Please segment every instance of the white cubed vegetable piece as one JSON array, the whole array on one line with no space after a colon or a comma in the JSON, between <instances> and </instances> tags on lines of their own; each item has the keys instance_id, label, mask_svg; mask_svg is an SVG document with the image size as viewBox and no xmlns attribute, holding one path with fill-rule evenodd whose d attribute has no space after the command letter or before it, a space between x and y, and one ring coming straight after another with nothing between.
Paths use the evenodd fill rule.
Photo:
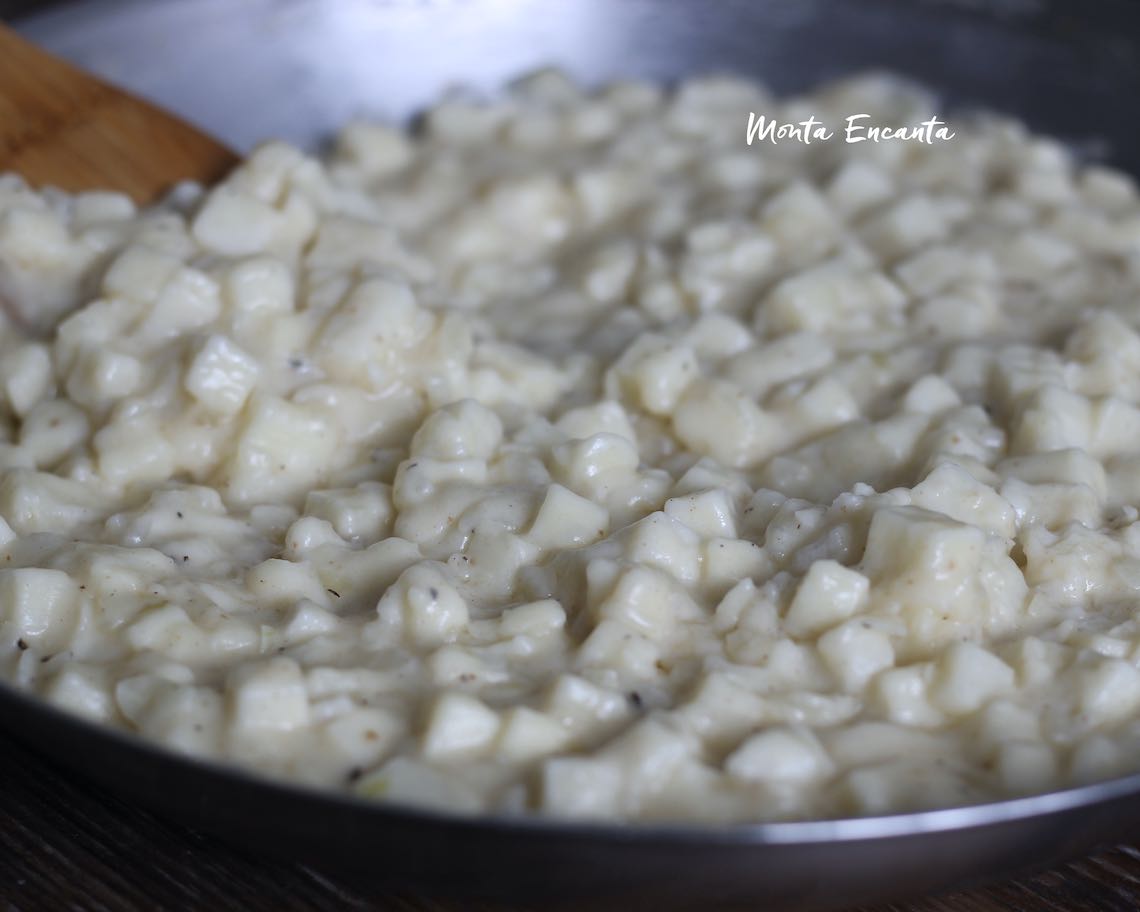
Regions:
<instances>
[{"instance_id":1,"label":"white cubed vegetable piece","mask_svg":"<svg viewBox=\"0 0 1140 912\"><path fill-rule=\"evenodd\" d=\"M285 733L302 729L310 724L310 706L304 677L297 662L284 656L266 661L239 667L229 677L226 687L231 724L239 734L256 736L264 734Z\"/></svg>"},{"instance_id":2,"label":"white cubed vegetable piece","mask_svg":"<svg viewBox=\"0 0 1140 912\"><path fill-rule=\"evenodd\" d=\"M438 566L425 562L415 564L405 570L381 598L376 610L381 618L403 626L407 639L418 648L432 648L454 640L467 625L469 615L466 601Z\"/></svg>"},{"instance_id":3,"label":"white cubed vegetable piece","mask_svg":"<svg viewBox=\"0 0 1140 912\"><path fill-rule=\"evenodd\" d=\"M552 473L558 481L580 495L588 498L593 492L601 490L609 473L622 474L632 473L638 466L640 459L636 445L625 437L610 433L600 433L582 440L573 440L556 446L553 450Z\"/></svg>"},{"instance_id":4,"label":"white cubed vegetable piece","mask_svg":"<svg viewBox=\"0 0 1140 912\"><path fill-rule=\"evenodd\" d=\"M628 559L637 564L662 570L681 582L691 583L696 581L700 573L699 536L683 523L662 512L656 512L636 523L624 533Z\"/></svg>"},{"instance_id":5,"label":"white cubed vegetable piece","mask_svg":"<svg viewBox=\"0 0 1140 912\"><path fill-rule=\"evenodd\" d=\"M987 534L984 530L917 507L882 507L873 512L861 569L871 581L871 612L898 616L907 624L907 650L921 653L956 640L1009 631L1024 611L1029 595L1024 573L1008 555L1009 543Z\"/></svg>"},{"instance_id":6,"label":"white cubed vegetable piece","mask_svg":"<svg viewBox=\"0 0 1140 912\"><path fill-rule=\"evenodd\" d=\"M889 636L869 621L854 619L833 628L822 635L817 642L817 648L824 663L839 682L841 687L849 693L859 693L875 675L894 664L895 652Z\"/></svg>"},{"instance_id":7,"label":"white cubed vegetable piece","mask_svg":"<svg viewBox=\"0 0 1140 912\"><path fill-rule=\"evenodd\" d=\"M405 724L394 714L382 709L361 706L333 719L324 726L324 737L343 758L356 767L367 767L376 763L391 751L405 730Z\"/></svg>"},{"instance_id":8,"label":"white cubed vegetable piece","mask_svg":"<svg viewBox=\"0 0 1140 912\"><path fill-rule=\"evenodd\" d=\"M652 414L666 416L672 412L684 391L701 374L696 354L688 345L666 345L642 356L637 362L630 375L629 381L636 393L641 405Z\"/></svg>"},{"instance_id":9,"label":"white cubed vegetable piece","mask_svg":"<svg viewBox=\"0 0 1140 912\"><path fill-rule=\"evenodd\" d=\"M125 248L113 261L103 277L102 290L109 297L121 297L146 303L155 301L170 280L184 266L179 258L171 254L144 245L133 245Z\"/></svg>"},{"instance_id":10,"label":"white cubed vegetable piece","mask_svg":"<svg viewBox=\"0 0 1140 912\"><path fill-rule=\"evenodd\" d=\"M80 663L72 663L54 675L45 687L45 694L52 703L92 720L104 723L111 722L115 716L115 702L108 681L108 674L106 668Z\"/></svg>"},{"instance_id":11,"label":"white cubed vegetable piece","mask_svg":"<svg viewBox=\"0 0 1140 912\"><path fill-rule=\"evenodd\" d=\"M206 250L228 256L246 256L263 251L271 244L282 216L269 204L250 196L238 193L223 184L210 192L191 224L192 235Z\"/></svg>"},{"instance_id":12,"label":"white cubed vegetable piece","mask_svg":"<svg viewBox=\"0 0 1140 912\"><path fill-rule=\"evenodd\" d=\"M475 400L466 399L449 404L431 413L412 437L410 456L446 460L489 460L501 444L503 432L502 423L495 413Z\"/></svg>"},{"instance_id":13,"label":"white cubed vegetable piece","mask_svg":"<svg viewBox=\"0 0 1140 912\"><path fill-rule=\"evenodd\" d=\"M0 569L0 610L9 646L22 642L25 647L33 647L44 653L53 653L66 648L74 632L78 617L80 593L76 582L66 573L59 570L34 568Z\"/></svg>"},{"instance_id":14,"label":"white cubed vegetable piece","mask_svg":"<svg viewBox=\"0 0 1140 912\"><path fill-rule=\"evenodd\" d=\"M293 278L288 266L280 260L272 257L253 257L239 262L226 274L224 285L226 298L234 310L236 323L240 326L244 320L284 314L293 310L295 290Z\"/></svg>"},{"instance_id":15,"label":"white cubed vegetable piece","mask_svg":"<svg viewBox=\"0 0 1140 912\"><path fill-rule=\"evenodd\" d=\"M973 643L958 643L947 648L938 661L930 693L933 701L949 714L958 715L973 713L991 699L1013 691L1017 677L1013 669L990 651Z\"/></svg>"},{"instance_id":16,"label":"white cubed vegetable piece","mask_svg":"<svg viewBox=\"0 0 1140 912\"><path fill-rule=\"evenodd\" d=\"M299 406L276 397L254 397L247 411L248 417L233 454L225 467L229 496L240 504L263 503L295 497L314 486L335 462L335 456L340 446L339 435L328 419L314 409Z\"/></svg>"},{"instance_id":17,"label":"white cubed vegetable piece","mask_svg":"<svg viewBox=\"0 0 1140 912\"><path fill-rule=\"evenodd\" d=\"M607 510L602 506L577 494L560 484L552 484L547 490L546 495L526 535L528 540L544 548L569 548L590 544L605 536L609 528L610 518Z\"/></svg>"},{"instance_id":18,"label":"white cubed vegetable piece","mask_svg":"<svg viewBox=\"0 0 1140 912\"><path fill-rule=\"evenodd\" d=\"M232 415L240 410L256 384L260 370L258 362L227 337L220 335L211 335L201 346L191 362L185 376L184 384L187 390L195 399L212 412L222 415Z\"/></svg>"},{"instance_id":19,"label":"white cubed vegetable piece","mask_svg":"<svg viewBox=\"0 0 1140 912\"><path fill-rule=\"evenodd\" d=\"M39 402L25 417L20 429L20 445L34 457L37 466L46 467L55 464L85 440L90 429L87 416L82 409L66 399L52 399Z\"/></svg>"},{"instance_id":20,"label":"white cubed vegetable piece","mask_svg":"<svg viewBox=\"0 0 1140 912\"><path fill-rule=\"evenodd\" d=\"M997 776L1006 790L1014 794L1029 794L1049 789L1057 781L1058 765L1055 752L1049 745L1039 741L1009 740L999 747L995 764Z\"/></svg>"},{"instance_id":21,"label":"white cubed vegetable piece","mask_svg":"<svg viewBox=\"0 0 1140 912\"><path fill-rule=\"evenodd\" d=\"M150 309L139 332L156 339L173 337L180 333L206 325L214 321L221 314L222 302L220 286L216 280L200 270L184 267L177 270L165 285Z\"/></svg>"},{"instance_id":22,"label":"white cubed vegetable piece","mask_svg":"<svg viewBox=\"0 0 1140 912\"><path fill-rule=\"evenodd\" d=\"M328 521L339 535L346 540L374 542L382 538L390 526L393 514L390 488L378 482L366 481L353 488L330 489L311 491L305 499L304 514Z\"/></svg>"},{"instance_id":23,"label":"white cubed vegetable piece","mask_svg":"<svg viewBox=\"0 0 1140 912\"><path fill-rule=\"evenodd\" d=\"M282 632L282 642L286 645L293 645L335 632L343 627L343 623L337 615L306 599L298 603Z\"/></svg>"},{"instance_id":24,"label":"white cubed vegetable piece","mask_svg":"<svg viewBox=\"0 0 1140 912\"><path fill-rule=\"evenodd\" d=\"M797 589L784 620L784 629L793 637L802 637L817 634L847 619L864 608L868 600L869 580L859 572L847 568L832 560L821 560L813 563Z\"/></svg>"},{"instance_id":25,"label":"white cubed vegetable piece","mask_svg":"<svg viewBox=\"0 0 1140 912\"><path fill-rule=\"evenodd\" d=\"M500 729L500 716L476 697L464 693L446 692L436 699L429 713L421 747L425 759L440 762L451 762L469 759L485 753L490 749Z\"/></svg>"},{"instance_id":26,"label":"white cubed vegetable piece","mask_svg":"<svg viewBox=\"0 0 1140 912\"><path fill-rule=\"evenodd\" d=\"M982 527L1006 538L1012 538L1017 528L1017 515L1010 503L989 486L979 481L965 469L948 461L938 466L919 484L912 491L912 504L941 513L961 522Z\"/></svg>"},{"instance_id":27,"label":"white cubed vegetable piece","mask_svg":"<svg viewBox=\"0 0 1140 912\"><path fill-rule=\"evenodd\" d=\"M405 132L392 126L364 121L357 121L348 124L338 135L336 153L338 157L358 167L371 178L385 177L401 169L411 162L415 152L415 145Z\"/></svg>"},{"instance_id":28,"label":"white cubed vegetable piece","mask_svg":"<svg viewBox=\"0 0 1140 912\"><path fill-rule=\"evenodd\" d=\"M541 637L563 629L566 623L566 613L561 604L553 599L545 599L527 603L505 609L499 617L499 630L505 636L523 636Z\"/></svg>"},{"instance_id":29,"label":"white cubed vegetable piece","mask_svg":"<svg viewBox=\"0 0 1140 912\"><path fill-rule=\"evenodd\" d=\"M576 674L562 674L555 681L548 692L544 707L544 711L576 735L590 732L629 717L631 712L628 701L624 695L599 686Z\"/></svg>"},{"instance_id":30,"label":"white cubed vegetable piece","mask_svg":"<svg viewBox=\"0 0 1140 912\"><path fill-rule=\"evenodd\" d=\"M622 573L612 591L595 609L601 618L618 622L626 631L634 630L651 637L668 636L678 622L694 619L699 615L699 610L688 593L671 577L660 571L636 565Z\"/></svg>"},{"instance_id":31,"label":"white cubed vegetable piece","mask_svg":"<svg viewBox=\"0 0 1140 912\"><path fill-rule=\"evenodd\" d=\"M671 498L664 505L665 514L685 525L702 537L735 539L737 535L736 522L736 507L731 493L725 488L716 488L700 492Z\"/></svg>"},{"instance_id":32,"label":"white cubed vegetable piece","mask_svg":"<svg viewBox=\"0 0 1140 912\"><path fill-rule=\"evenodd\" d=\"M1079 696L1081 711L1090 727L1108 725L1130 718L1140 707L1140 671L1127 661L1116 659L1104 659L1092 668L1083 670L1080 676Z\"/></svg>"},{"instance_id":33,"label":"white cubed vegetable piece","mask_svg":"<svg viewBox=\"0 0 1140 912\"><path fill-rule=\"evenodd\" d=\"M873 679L870 686L869 703L890 721L900 725L923 727L932 727L940 725L945 721L945 715L931 703L929 692L929 685L934 670L931 662L884 670Z\"/></svg>"},{"instance_id":34,"label":"white cubed vegetable piece","mask_svg":"<svg viewBox=\"0 0 1140 912\"><path fill-rule=\"evenodd\" d=\"M496 746L497 755L510 762L526 763L562 750L569 743L569 734L565 728L549 716L526 707L515 707L504 715Z\"/></svg>"},{"instance_id":35,"label":"white cubed vegetable piece","mask_svg":"<svg viewBox=\"0 0 1140 912\"><path fill-rule=\"evenodd\" d=\"M752 736L730 754L725 763L725 770L732 777L748 781L800 781L824 778L832 773L834 765L816 738L806 728L775 727Z\"/></svg>"},{"instance_id":36,"label":"white cubed vegetable piece","mask_svg":"<svg viewBox=\"0 0 1140 912\"><path fill-rule=\"evenodd\" d=\"M437 770L426 764L406 757L397 756L369 775L361 779L356 788L357 792L366 797L444 811L450 814L461 813L473 813L481 809L483 802L475 790L461 782L453 773Z\"/></svg>"},{"instance_id":37,"label":"white cubed vegetable piece","mask_svg":"<svg viewBox=\"0 0 1140 912\"><path fill-rule=\"evenodd\" d=\"M245 575L245 585L258 601L270 608L283 609L303 600L308 600L322 607L328 607L330 594L311 562L285 560L278 558L271 558L250 568Z\"/></svg>"},{"instance_id":38,"label":"white cubed vegetable piece","mask_svg":"<svg viewBox=\"0 0 1140 912\"><path fill-rule=\"evenodd\" d=\"M604 758L588 757L558 757L545 761L542 770L542 805L544 810L568 818L593 819L612 819L620 808L624 781L622 769L616 761Z\"/></svg>"},{"instance_id":39,"label":"white cubed vegetable piece","mask_svg":"<svg viewBox=\"0 0 1140 912\"><path fill-rule=\"evenodd\" d=\"M94 434L94 445L101 474L114 485L140 485L154 484L169 478L176 466L176 453L170 442L159 428L154 418L144 415L137 418L113 421Z\"/></svg>"},{"instance_id":40,"label":"white cubed vegetable piece","mask_svg":"<svg viewBox=\"0 0 1140 912\"><path fill-rule=\"evenodd\" d=\"M4 358L0 360L0 388L13 412L18 416L23 416L39 401L47 395L52 385L53 373L51 354L45 346L34 343L20 346L5 352Z\"/></svg>"},{"instance_id":41,"label":"white cubed vegetable piece","mask_svg":"<svg viewBox=\"0 0 1140 912\"><path fill-rule=\"evenodd\" d=\"M80 405L98 408L105 407L112 402L135 393L142 385L145 373L142 362L134 356L108 349L89 350L82 353L68 375L66 387L68 395Z\"/></svg>"},{"instance_id":42,"label":"white cubed vegetable piece","mask_svg":"<svg viewBox=\"0 0 1140 912\"><path fill-rule=\"evenodd\" d=\"M183 686L163 688L147 707L138 727L144 734L176 749L191 754L209 756L215 753L220 745L224 714L224 702L220 694L211 688Z\"/></svg>"}]
</instances>

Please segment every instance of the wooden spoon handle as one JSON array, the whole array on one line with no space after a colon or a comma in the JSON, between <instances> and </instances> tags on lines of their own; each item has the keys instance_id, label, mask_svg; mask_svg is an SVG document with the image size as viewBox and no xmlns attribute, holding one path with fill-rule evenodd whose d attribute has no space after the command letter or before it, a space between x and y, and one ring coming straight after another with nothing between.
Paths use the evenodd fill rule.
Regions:
<instances>
[{"instance_id":1,"label":"wooden spoon handle","mask_svg":"<svg viewBox=\"0 0 1140 912\"><path fill-rule=\"evenodd\" d=\"M50 184L71 192L102 188L123 191L142 203L150 202L180 180L215 181L239 161L235 153L183 121L100 80L35 47L8 28L0 24L0 171L15 171L34 185Z\"/></svg>"}]
</instances>

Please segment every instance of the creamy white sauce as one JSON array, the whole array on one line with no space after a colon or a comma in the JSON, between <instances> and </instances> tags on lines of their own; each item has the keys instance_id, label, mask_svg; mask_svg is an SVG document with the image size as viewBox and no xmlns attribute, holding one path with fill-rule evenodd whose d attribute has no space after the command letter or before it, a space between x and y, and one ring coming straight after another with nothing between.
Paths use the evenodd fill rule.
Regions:
<instances>
[{"instance_id":1,"label":"creamy white sauce","mask_svg":"<svg viewBox=\"0 0 1140 912\"><path fill-rule=\"evenodd\" d=\"M183 187L158 208L139 211L118 194L33 192L14 176L0 177L0 607L0 666L7 680L85 716L182 750L314 784L461 811L527 811L570 817L734 821L863 814L974 802L1103 778L1140 767L1140 522L1140 204L1132 181L1100 168L1077 168L1059 145L1000 119L954 123L953 141L745 145L750 110L787 122L867 111L876 123L918 123L932 110L922 93L881 79L853 80L811 97L776 103L754 84L721 79L692 80L673 94L627 82L590 95L547 72L492 103L443 102L418 137L371 123L349 126L326 162L269 143L216 188Z\"/></svg>"}]
</instances>

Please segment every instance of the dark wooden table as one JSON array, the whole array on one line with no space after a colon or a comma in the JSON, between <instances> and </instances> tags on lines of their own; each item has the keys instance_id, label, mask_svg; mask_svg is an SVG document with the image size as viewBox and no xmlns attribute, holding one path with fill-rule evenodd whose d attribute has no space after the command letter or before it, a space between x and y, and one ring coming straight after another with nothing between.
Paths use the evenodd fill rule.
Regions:
<instances>
[{"instance_id":1,"label":"dark wooden table","mask_svg":"<svg viewBox=\"0 0 1140 912\"><path fill-rule=\"evenodd\" d=\"M136 910L287 912L306 910L404 910L408 912L509 912L502 907L479 903L448 901L353 887L303 866L257 856L156 817L56 769L49 761L6 739L0 747L0 912L65 912L132 912ZM1140 909L1140 849L1123 845L1050 870L986 888L875 908L866 912L1133 912Z\"/></svg>"}]
</instances>

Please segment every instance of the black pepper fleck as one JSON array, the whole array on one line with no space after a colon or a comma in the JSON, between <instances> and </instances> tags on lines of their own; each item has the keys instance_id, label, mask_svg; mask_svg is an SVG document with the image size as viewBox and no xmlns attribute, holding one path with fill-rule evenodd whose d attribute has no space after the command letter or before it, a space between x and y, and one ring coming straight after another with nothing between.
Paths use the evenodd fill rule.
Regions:
<instances>
[{"instance_id":1,"label":"black pepper fleck","mask_svg":"<svg viewBox=\"0 0 1140 912\"><path fill-rule=\"evenodd\" d=\"M350 783L354 783L362 777L364 772L361 767L352 767L347 774L347 781Z\"/></svg>"},{"instance_id":2,"label":"black pepper fleck","mask_svg":"<svg viewBox=\"0 0 1140 912\"><path fill-rule=\"evenodd\" d=\"M25 651L29 648L27 643L23 638L19 638L16 643L17 646L20 651Z\"/></svg>"},{"instance_id":3,"label":"black pepper fleck","mask_svg":"<svg viewBox=\"0 0 1140 912\"><path fill-rule=\"evenodd\" d=\"M326 590L335 597L340 598L341 597L340 593L333 589L329 588Z\"/></svg>"},{"instance_id":4,"label":"black pepper fleck","mask_svg":"<svg viewBox=\"0 0 1140 912\"><path fill-rule=\"evenodd\" d=\"M632 706L639 709L643 707L643 700L638 691L631 691L628 695L628 699Z\"/></svg>"},{"instance_id":5,"label":"black pepper fleck","mask_svg":"<svg viewBox=\"0 0 1140 912\"><path fill-rule=\"evenodd\" d=\"M183 514L181 511L177 511L176 514L177 518L181 519L182 517L183 519Z\"/></svg>"},{"instance_id":6,"label":"black pepper fleck","mask_svg":"<svg viewBox=\"0 0 1140 912\"><path fill-rule=\"evenodd\" d=\"M429 590L430 597L434 600L438 599L439 595L438 591L435 587L431 587Z\"/></svg>"}]
</instances>

